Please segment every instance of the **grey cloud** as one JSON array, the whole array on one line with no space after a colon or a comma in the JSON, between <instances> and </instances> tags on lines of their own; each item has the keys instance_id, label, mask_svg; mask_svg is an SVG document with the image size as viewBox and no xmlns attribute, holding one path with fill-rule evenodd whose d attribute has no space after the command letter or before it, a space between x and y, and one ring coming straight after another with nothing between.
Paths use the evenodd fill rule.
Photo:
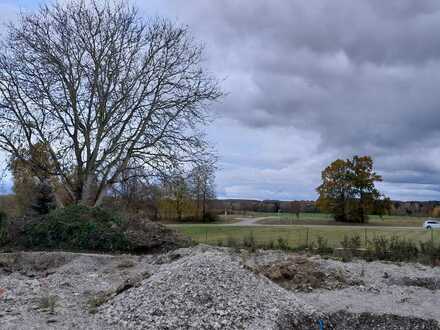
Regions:
<instances>
[{"instance_id":1,"label":"grey cloud","mask_svg":"<svg viewBox=\"0 0 440 330\"><path fill-rule=\"evenodd\" d=\"M332 159L349 157L354 154L370 154L375 158L378 172L384 176L383 188L392 198L411 199L440 199L440 144L440 99L438 89L440 85L440 39L437 35L440 30L440 2L436 0L368 0L364 1L342 0L270 0L213 1L195 0L152 0L148 1L134 0L146 15L166 16L190 27L196 38L206 43L206 68L222 79L223 89L228 93L223 103L214 105L214 109L220 118L213 127L208 128L209 135L217 145L222 160L217 182L222 197L287 198L316 198L314 190L320 179L320 172Z\"/></svg>"},{"instance_id":2,"label":"grey cloud","mask_svg":"<svg viewBox=\"0 0 440 330\"><path fill-rule=\"evenodd\" d=\"M395 195L408 197L411 189L415 197L436 196L440 182L440 169L436 165L440 148L437 142L439 137L440 101L437 90L440 85L440 40L437 36L440 26L440 5L439 1L379 0L362 1L338 0L285 1L277 0L268 2L263 0L208 2L193 0L185 3L173 1L168 5L172 12L178 12L179 20L187 22L199 37L206 40L210 69L228 77L224 85L229 94L224 103L216 109L223 116L236 120L243 126L256 131L262 129L275 130L281 127L289 127L316 133L321 138L304 143L317 152L324 152L344 158L354 154L372 154L387 183L386 188ZM267 159L251 157L254 169L267 163ZM319 168L309 168L310 172L314 182L319 181ZM240 167L246 158L238 156L234 164ZM409 184L403 188L404 194L393 188L401 184ZM308 187L309 194L313 195L313 187ZM249 187L249 181L243 185ZM311 154L306 157L317 157Z\"/></svg>"}]
</instances>

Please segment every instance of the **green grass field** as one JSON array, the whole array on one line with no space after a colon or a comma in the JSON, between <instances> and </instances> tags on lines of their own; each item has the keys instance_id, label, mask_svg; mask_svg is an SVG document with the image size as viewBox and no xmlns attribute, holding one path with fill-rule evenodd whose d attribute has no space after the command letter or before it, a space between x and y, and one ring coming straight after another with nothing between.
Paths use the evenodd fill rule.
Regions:
<instances>
[{"instance_id":1,"label":"green grass field","mask_svg":"<svg viewBox=\"0 0 440 330\"><path fill-rule=\"evenodd\" d=\"M228 240L232 239L239 242L250 235L253 235L257 244L267 244L280 238L287 240L289 246L293 248L311 244L312 242L316 242L319 236L327 240L329 246L336 248L341 246L340 242L344 239L344 235L350 237L355 235L359 235L362 241L362 245L365 246L365 242L377 236L383 236L388 238L395 236L416 242L432 240L436 242L440 242L440 231L430 231L422 229L411 229L373 228L353 228L337 226L331 227L312 227L302 226L288 227L266 226L238 226L206 225L170 225L175 229L189 236L196 242L218 245L227 245Z\"/></svg>"},{"instance_id":2,"label":"green grass field","mask_svg":"<svg viewBox=\"0 0 440 330\"><path fill-rule=\"evenodd\" d=\"M254 213L254 217L269 217L266 219L258 221L260 224L277 225L281 224L314 225L347 225L347 223L339 223L334 221L331 214L317 213L300 213L299 219L295 214L283 213L278 214L274 213ZM404 216L384 216L381 218L376 215L370 215L368 223L361 225L364 226L383 226L406 227L422 227L423 222L428 218L426 217Z\"/></svg>"}]
</instances>

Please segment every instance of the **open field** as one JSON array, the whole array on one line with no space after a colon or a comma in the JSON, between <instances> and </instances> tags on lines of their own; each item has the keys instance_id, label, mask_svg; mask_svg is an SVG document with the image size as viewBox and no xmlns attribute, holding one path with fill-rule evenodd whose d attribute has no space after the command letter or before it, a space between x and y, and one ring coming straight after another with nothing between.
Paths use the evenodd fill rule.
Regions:
<instances>
[{"instance_id":1,"label":"open field","mask_svg":"<svg viewBox=\"0 0 440 330\"><path fill-rule=\"evenodd\" d=\"M334 221L331 214L319 213L301 213L299 217L292 213L266 213L254 212L250 214L256 217L265 217L265 219L258 221L259 224L276 225L292 225L290 224L299 225L347 225L347 223L338 222ZM368 223L358 225L365 226L380 226L403 227L421 227L423 223L428 217L404 216L384 216L381 218L376 215L370 215ZM357 224L348 224L352 226Z\"/></svg>"},{"instance_id":2,"label":"open field","mask_svg":"<svg viewBox=\"0 0 440 330\"><path fill-rule=\"evenodd\" d=\"M252 216L246 215L242 215L230 214L228 215L219 215L217 221L210 223L211 224L230 224L239 223L241 219L245 218L249 218ZM160 223L167 225L178 225L199 224L206 224L208 223L202 221L198 222L190 222L180 221L180 222L175 219L162 219L161 218Z\"/></svg>"},{"instance_id":3,"label":"open field","mask_svg":"<svg viewBox=\"0 0 440 330\"><path fill-rule=\"evenodd\" d=\"M440 231L430 231L422 229L390 228L365 227L361 228L346 226L309 226L243 226L202 225L170 225L175 229L189 236L196 242L218 245L228 245L228 241L243 241L246 237L253 236L257 244L267 244L272 241L276 242L280 238L286 240L291 248L299 247L311 244L317 241L318 237L322 237L328 241L328 245L332 247L340 247L345 235L349 237L356 235L361 237L362 245L364 248L366 242L378 236L389 237L395 236L416 242L432 240L436 242L440 242Z\"/></svg>"}]
</instances>

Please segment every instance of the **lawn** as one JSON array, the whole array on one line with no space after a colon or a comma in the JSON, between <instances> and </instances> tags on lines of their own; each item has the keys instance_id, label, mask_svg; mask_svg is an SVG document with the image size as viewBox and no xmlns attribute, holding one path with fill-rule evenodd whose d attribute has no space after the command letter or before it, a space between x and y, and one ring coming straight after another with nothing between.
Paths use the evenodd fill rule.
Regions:
<instances>
[{"instance_id":1,"label":"lawn","mask_svg":"<svg viewBox=\"0 0 440 330\"><path fill-rule=\"evenodd\" d=\"M350 237L355 235L359 235L362 241L362 245L365 246L365 242L372 239L376 236L381 236L388 237L396 236L417 242L422 241L433 240L440 243L440 231L430 231L422 229L407 229L379 228L375 227L369 228L354 228L337 226L331 227L325 226L321 227L317 226L310 227L304 226L287 227L267 226L232 226L210 225L172 225L170 226L194 239L196 242L219 245L228 245L228 242L235 240L239 242L252 235L258 244L267 244L280 238L286 240L291 248L307 245L317 241L318 237L322 237L328 241L328 245L332 247L340 247L340 243L346 236Z\"/></svg>"},{"instance_id":2,"label":"lawn","mask_svg":"<svg viewBox=\"0 0 440 330\"><path fill-rule=\"evenodd\" d=\"M266 219L258 221L260 224L279 225L295 224L300 225L348 225L345 223L339 223L334 221L331 214L319 213L300 213L299 219L295 214L283 213L278 214L274 213L254 213L254 217L265 217ZM383 226L406 227L422 227L423 222L428 218L426 217L404 216L384 216L381 218L376 215L370 215L369 220L367 224L362 224L362 226Z\"/></svg>"}]
</instances>

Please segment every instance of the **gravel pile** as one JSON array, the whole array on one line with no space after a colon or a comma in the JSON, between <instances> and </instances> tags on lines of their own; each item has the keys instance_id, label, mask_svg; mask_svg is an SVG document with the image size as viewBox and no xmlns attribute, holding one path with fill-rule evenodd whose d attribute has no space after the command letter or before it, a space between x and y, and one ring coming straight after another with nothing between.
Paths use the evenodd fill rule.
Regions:
<instances>
[{"instance_id":1,"label":"gravel pile","mask_svg":"<svg viewBox=\"0 0 440 330\"><path fill-rule=\"evenodd\" d=\"M166 253L136 256L130 255L107 255L60 252L29 252L0 254L0 329L34 330L59 329L290 329L319 329L319 321L328 330L365 329L387 330L394 329L439 329L440 311L438 304L440 300L440 269L415 264L354 261L348 263L274 251L241 252L237 253L230 249L198 245ZM271 270L264 277L261 269ZM274 283L279 282L285 289ZM319 285L310 285L317 281Z\"/></svg>"},{"instance_id":2,"label":"gravel pile","mask_svg":"<svg viewBox=\"0 0 440 330\"><path fill-rule=\"evenodd\" d=\"M148 271L154 271L150 256L141 257L122 255L118 256L87 254L80 254L65 252L23 252L19 253L0 254L0 329L28 330L69 329L111 329L105 321L98 318L90 312L89 300L101 292L112 292L122 283L128 279Z\"/></svg>"},{"instance_id":3,"label":"gravel pile","mask_svg":"<svg viewBox=\"0 0 440 330\"><path fill-rule=\"evenodd\" d=\"M99 316L114 325L132 329L296 329L311 329L316 327L319 316L312 307L295 298L293 294L281 288L266 278L256 275L243 267L238 258L213 248L203 251L194 248L191 252L170 264L163 264L158 271L138 286L121 293L100 309Z\"/></svg>"}]
</instances>

